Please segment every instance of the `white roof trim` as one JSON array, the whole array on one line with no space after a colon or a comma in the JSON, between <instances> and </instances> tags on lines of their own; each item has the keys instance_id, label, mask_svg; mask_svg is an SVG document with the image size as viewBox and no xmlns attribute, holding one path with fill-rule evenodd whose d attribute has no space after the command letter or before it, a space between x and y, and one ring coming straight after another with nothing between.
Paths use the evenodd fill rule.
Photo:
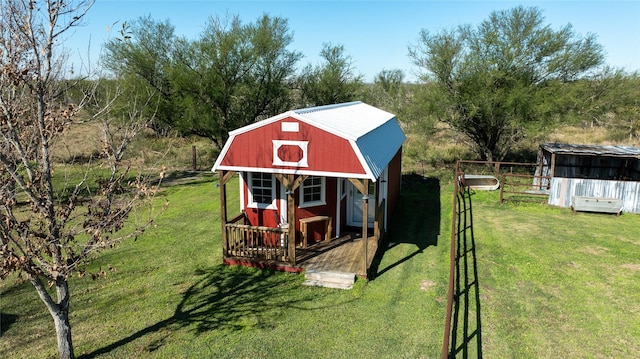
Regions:
<instances>
[{"instance_id":1,"label":"white roof trim","mask_svg":"<svg viewBox=\"0 0 640 359\"><path fill-rule=\"evenodd\" d=\"M285 174L308 175L329 177L344 178L372 179L366 174L356 173L333 172L325 171L312 171L293 169L265 168L256 167L228 166L220 166L215 168L215 170L225 170L241 172L257 172L266 173ZM374 183L377 179L373 179Z\"/></svg>"},{"instance_id":2,"label":"white roof trim","mask_svg":"<svg viewBox=\"0 0 640 359\"><path fill-rule=\"evenodd\" d=\"M357 157L359 162L365 171L366 173L366 178L368 178L374 181L376 180L376 178L373 174L370 167L367 163L362 153L355 140L350 140L349 142L353 150Z\"/></svg>"},{"instance_id":3,"label":"white roof trim","mask_svg":"<svg viewBox=\"0 0 640 359\"><path fill-rule=\"evenodd\" d=\"M288 117L292 117L294 115L293 111L287 111L287 112L279 114L275 116L244 126L229 132L229 138L233 137L237 134L245 133L250 131L272 123Z\"/></svg>"},{"instance_id":4,"label":"white roof trim","mask_svg":"<svg viewBox=\"0 0 640 359\"><path fill-rule=\"evenodd\" d=\"M229 149L230 148L234 138L235 138L235 134L229 137L215 162L211 170L213 172L215 172L216 168L218 168L225 157Z\"/></svg>"}]
</instances>

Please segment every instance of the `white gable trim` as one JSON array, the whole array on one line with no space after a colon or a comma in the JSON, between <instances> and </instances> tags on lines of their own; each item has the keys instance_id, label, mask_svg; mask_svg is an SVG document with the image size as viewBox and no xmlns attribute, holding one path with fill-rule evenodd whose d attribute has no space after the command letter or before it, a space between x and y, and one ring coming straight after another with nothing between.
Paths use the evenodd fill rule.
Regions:
<instances>
[{"instance_id":1,"label":"white gable trim","mask_svg":"<svg viewBox=\"0 0 640 359\"><path fill-rule=\"evenodd\" d=\"M287 111L287 112L271 117L261 121L256 122L240 128L233 130L229 132L230 138L235 135L240 134L251 131L258 128L265 126L283 119L289 117L294 117L295 113L291 111Z\"/></svg>"},{"instance_id":2,"label":"white gable trim","mask_svg":"<svg viewBox=\"0 0 640 359\"><path fill-rule=\"evenodd\" d=\"M355 141L351 140L352 141L349 141L352 148L358 159L358 160L366 173L366 178L367 178L375 182L377 178L373 174L373 173L371 169L367 163L360 149Z\"/></svg>"},{"instance_id":3,"label":"white gable trim","mask_svg":"<svg viewBox=\"0 0 640 359\"><path fill-rule=\"evenodd\" d=\"M271 173L284 174L307 175L342 178L346 178L369 179L375 182L378 179L372 179L369 175L360 173L347 173L339 172L317 171L311 171L296 169L288 169L266 168L249 167L233 166L220 166L215 169L218 170L225 170L241 172L243 171L250 172L256 172Z\"/></svg>"}]
</instances>

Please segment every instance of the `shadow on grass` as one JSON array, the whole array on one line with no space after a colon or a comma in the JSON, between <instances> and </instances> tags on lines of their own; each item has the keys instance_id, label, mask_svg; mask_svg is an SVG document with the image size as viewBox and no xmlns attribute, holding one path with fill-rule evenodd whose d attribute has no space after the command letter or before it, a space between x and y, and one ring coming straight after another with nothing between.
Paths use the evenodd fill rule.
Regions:
<instances>
[{"instance_id":1,"label":"shadow on grass","mask_svg":"<svg viewBox=\"0 0 640 359\"><path fill-rule=\"evenodd\" d=\"M298 305L313 300L314 293L300 292L298 281L292 281L289 275L276 275L271 271L253 269L239 266L231 267L222 264L205 271L198 271L199 280L185 291L172 316L147 327L95 351L79 356L79 358L92 358L102 355L152 333L165 333L144 348L148 352L152 352L161 347L172 332L179 330L192 330L196 335L213 330L241 330L248 327L267 328L275 327L281 313L293 307L302 308Z\"/></svg>"},{"instance_id":2,"label":"shadow on grass","mask_svg":"<svg viewBox=\"0 0 640 359\"><path fill-rule=\"evenodd\" d=\"M0 312L0 336L4 334L14 323L18 320L19 316L14 314L4 313Z\"/></svg>"},{"instance_id":3,"label":"shadow on grass","mask_svg":"<svg viewBox=\"0 0 640 359\"><path fill-rule=\"evenodd\" d=\"M455 258L455 290L453 300L453 309L449 358L454 358L460 354L466 359L470 355L475 358L482 358L481 311L476 253L476 243L473 229L472 192L467 188L457 195L457 209L456 223L457 238ZM476 346L475 351L473 347L474 341Z\"/></svg>"},{"instance_id":4,"label":"shadow on grass","mask_svg":"<svg viewBox=\"0 0 640 359\"><path fill-rule=\"evenodd\" d=\"M177 170L169 173L162 181L162 186L166 187L180 185L191 185L198 184L206 182L211 182L215 174L210 171L199 171ZM153 182L157 184L158 178Z\"/></svg>"},{"instance_id":5,"label":"shadow on grass","mask_svg":"<svg viewBox=\"0 0 640 359\"><path fill-rule=\"evenodd\" d=\"M436 246L440 232L441 211L440 194L440 179L432 177L426 177L416 174L410 174L402 176L402 191L400 200L389 224L389 231L381 243L370 268L369 278L372 280L421 253L429 246ZM414 252L384 268L379 268L382 259L387 251L401 244L413 244L417 248Z\"/></svg>"}]
</instances>

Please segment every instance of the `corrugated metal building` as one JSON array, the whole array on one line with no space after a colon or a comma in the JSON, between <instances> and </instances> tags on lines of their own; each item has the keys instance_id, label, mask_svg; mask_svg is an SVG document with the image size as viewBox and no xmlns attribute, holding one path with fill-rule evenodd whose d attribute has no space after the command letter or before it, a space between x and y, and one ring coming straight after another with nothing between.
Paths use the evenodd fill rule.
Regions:
<instances>
[{"instance_id":1,"label":"corrugated metal building","mask_svg":"<svg viewBox=\"0 0 640 359\"><path fill-rule=\"evenodd\" d=\"M539 146L536 175L547 176L551 179L536 180L534 184L538 187L550 188L549 204L564 207L570 207L574 196L605 198L616 198L623 201L623 212L634 213L640 213L640 149L628 146L606 146L547 143Z\"/></svg>"}]
</instances>

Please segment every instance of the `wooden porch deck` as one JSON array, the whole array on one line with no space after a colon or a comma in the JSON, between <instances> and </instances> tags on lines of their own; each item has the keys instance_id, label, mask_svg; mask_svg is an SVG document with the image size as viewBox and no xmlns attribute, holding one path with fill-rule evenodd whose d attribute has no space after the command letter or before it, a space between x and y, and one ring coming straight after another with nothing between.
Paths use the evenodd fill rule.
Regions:
<instances>
[{"instance_id":1,"label":"wooden porch deck","mask_svg":"<svg viewBox=\"0 0 640 359\"><path fill-rule=\"evenodd\" d=\"M370 267L376 253L378 244L374 235L367 238L368 243L367 248L367 261L365 269L365 255L364 251L365 243L360 234L350 233L338 238L333 239L329 242L322 241L305 248L296 249L296 255L298 259L298 265L306 270L337 272L352 273L365 278Z\"/></svg>"},{"instance_id":2,"label":"wooden porch deck","mask_svg":"<svg viewBox=\"0 0 640 359\"><path fill-rule=\"evenodd\" d=\"M304 270L309 270L329 272L334 272L353 273L361 277L366 277L368 269L371 267L378 245L375 236L367 237L368 245L366 269L364 267L365 256L364 251L365 241L361 239L361 234L349 233L339 238L335 238L328 242L322 241L311 245L306 248L296 247L297 265L293 266L285 262L274 260L261 260L249 258L237 257L228 257L223 260L227 265L241 265L265 269L269 268L281 271L294 272L301 272Z\"/></svg>"}]
</instances>

